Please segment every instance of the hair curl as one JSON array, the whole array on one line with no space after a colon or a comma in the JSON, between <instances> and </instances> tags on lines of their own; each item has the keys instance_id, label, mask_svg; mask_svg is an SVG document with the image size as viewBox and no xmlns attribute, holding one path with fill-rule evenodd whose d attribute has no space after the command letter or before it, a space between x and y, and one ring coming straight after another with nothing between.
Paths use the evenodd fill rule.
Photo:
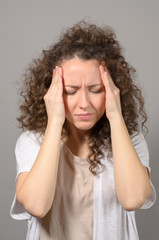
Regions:
<instances>
[{"instance_id":1,"label":"hair curl","mask_svg":"<svg viewBox=\"0 0 159 240\"><path fill-rule=\"evenodd\" d=\"M31 130L39 133L44 134L47 123L47 116L45 103L43 98L47 91L51 83L52 77L52 72L56 65L60 65L62 61L70 59L76 56L84 60L95 59L101 63L104 61L116 86L120 89L120 95L122 112L128 131L130 135L140 130L140 127L148 132L145 122L147 121L147 116L144 107L144 100L140 89L133 82L135 70L134 68L129 66L122 54L122 49L119 43L116 39L116 36L112 28L108 26L100 27L85 21L80 21L72 27L66 30L60 37L58 42L52 45L47 49L42 51L42 56L38 59L33 59L33 61L24 74L24 83L20 94L24 97L23 102L20 107L21 113L20 117L16 119L20 122L20 128L27 130ZM105 113L92 129L92 137L89 146L91 153L88 158L90 165L89 170L96 176L96 171L92 170L101 164L100 160L104 155L103 150L108 152L108 158L112 157L112 152L110 128L111 127ZM63 128L62 136L69 134L65 121Z\"/></svg>"}]
</instances>

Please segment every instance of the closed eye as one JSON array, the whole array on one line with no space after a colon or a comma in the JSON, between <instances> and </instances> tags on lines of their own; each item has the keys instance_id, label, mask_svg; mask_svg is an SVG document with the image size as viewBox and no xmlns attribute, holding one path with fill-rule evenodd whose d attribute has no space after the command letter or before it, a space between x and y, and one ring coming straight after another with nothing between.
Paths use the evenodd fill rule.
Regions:
<instances>
[{"instance_id":1,"label":"closed eye","mask_svg":"<svg viewBox=\"0 0 159 240\"><path fill-rule=\"evenodd\" d=\"M101 88L100 90L92 91L90 92L95 93L100 93L101 92Z\"/></svg>"},{"instance_id":2,"label":"closed eye","mask_svg":"<svg viewBox=\"0 0 159 240\"><path fill-rule=\"evenodd\" d=\"M72 92L69 92L65 91L65 94L68 95L72 95L76 93L76 91Z\"/></svg>"},{"instance_id":3,"label":"closed eye","mask_svg":"<svg viewBox=\"0 0 159 240\"><path fill-rule=\"evenodd\" d=\"M93 90L92 88L91 92L93 93L97 93L95 94L100 93L101 93L105 91L105 89L103 85L100 89L99 89L94 90L96 89Z\"/></svg>"},{"instance_id":4,"label":"closed eye","mask_svg":"<svg viewBox=\"0 0 159 240\"><path fill-rule=\"evenodd\" d=\"M74 95L76 92L77 91L71 92L65 91L65 94L68 95ZM92 93L98 94L96 93L101 93L102 91L102 89L98 89L100 90L95 90L97 91L93 90L95 91L91 90Z\"/></svg>"}]
</instances>

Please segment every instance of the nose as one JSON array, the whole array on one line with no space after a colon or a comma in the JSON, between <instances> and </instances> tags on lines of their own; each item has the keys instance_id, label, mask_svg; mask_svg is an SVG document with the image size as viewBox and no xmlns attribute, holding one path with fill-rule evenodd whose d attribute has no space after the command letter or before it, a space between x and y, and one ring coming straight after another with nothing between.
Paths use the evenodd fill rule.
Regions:
<instances>
[{"instance_id":1,"label":"nose","mask_svg":"<svg viewBox=\"0 0 159 240\"><path fill-rule=\"evenodd\" d=\"M89 97L87 92L85 92L87 91L83 89L82 91L81 89L81 93L80 91L78 102L79 108L85 110L89 107L90 103Z\"/></svg>"}]
</instances>

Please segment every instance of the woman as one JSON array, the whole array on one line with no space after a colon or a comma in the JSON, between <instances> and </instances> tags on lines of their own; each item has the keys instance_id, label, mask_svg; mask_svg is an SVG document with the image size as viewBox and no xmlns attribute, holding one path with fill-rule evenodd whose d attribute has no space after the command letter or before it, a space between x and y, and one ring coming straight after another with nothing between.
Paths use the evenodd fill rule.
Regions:
<instances>
[{"instance_id":1,"label":"woman","mask_svg":"<svg viewBox=\"0 0 159 240\"><path fill-rule=\"evenodd\" d=\"M34 61L25 76L25 83L22 92L24 99L21 109L21 115L18 119L24 131L19 138L16 145L17 173L16 195L11 208L11 217L18 219L28 219L27 239L43 239L47 240L54 239L62 240L81 239L112 240L139 239L135 221L135 210L142 208L150 208L155 201L155 191L150 179L150 173L148 149L141 129L144 129L147 116L144 110L144 102L141 92L133 82L133 75L134 69L129 66L122 55L122 51L114 33L110 27L100 27L83 21L76 24L60 37L59 41L43 52L42 57Z\"/></svg>"}]
</instances>

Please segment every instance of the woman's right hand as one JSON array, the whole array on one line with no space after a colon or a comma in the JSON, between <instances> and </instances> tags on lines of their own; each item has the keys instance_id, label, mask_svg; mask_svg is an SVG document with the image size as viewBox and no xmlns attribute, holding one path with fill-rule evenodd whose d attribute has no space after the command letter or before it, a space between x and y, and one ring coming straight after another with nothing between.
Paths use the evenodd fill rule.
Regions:
<instances>
[{"instance_id":1,"label":"woman's right hand","mask_svg":"<svg viewBox=\"0 0 159 240\"><path fill-rule=\"evenodd\" d=\"M47 92L44 97L48 118L48 122L51 121L62 125L63 126L65 119L65 109L63 99L63 79L62 68L57 66L56 67L53 71L52 83L51 84Z\"/></svg>"},{"instance_id":2,"label":"woman's right hand","mask_svg":"<svg viewBox=\"0 0 159 240\"><path fill-rule=\"evenodd\" d=\"M19 202L23 205L27 212L34 216L38 218L43 218L51 208L54 199L56 187L57 178L58 170L60 155L60 147L62 128L63 124L65 120L65 110L63 100L63 95L62 68L57 68L53 72L52 82L47 92L44 97L45 104L48 117L48 121L43 140L40 149L31 169L28 171L23 172L18 175L16 189L16 196ZM34 147L34 141L28 137L28 151L32 151L32 147Z\"/></svg>"}]
</instances>

